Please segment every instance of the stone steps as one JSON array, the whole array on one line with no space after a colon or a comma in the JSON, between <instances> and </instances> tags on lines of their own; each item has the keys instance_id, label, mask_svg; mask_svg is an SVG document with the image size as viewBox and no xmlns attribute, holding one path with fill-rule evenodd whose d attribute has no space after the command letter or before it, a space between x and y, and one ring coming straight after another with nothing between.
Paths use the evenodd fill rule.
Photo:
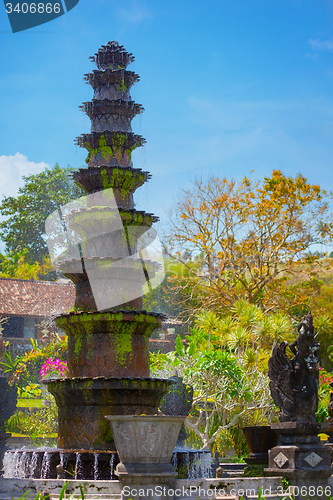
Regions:
<instances>
[{"instance_id":1,"label":"stone steps","mask_svg":"<svg viewBox=\"0 0 333 500\"><path fill-rule=\"evenodd\" d=\"M120 494L104 494L94 493L92 494L84 494L84 500L118 500L122 497L121 496ZM80 499L82 498L80 494L68 494L68 497L72 497L74 499ZM60 496L56 495L51 497L51 500L58 500Z\"/></svg>"},{"instance_id":2,"label":"stone steps","mask_svg":"<svg viewBox=\"0 0 333 500\"><path fill-rule=\"evenodd\" d=\"M200 496L200 500L239 500L243 497L236 496L227 495L223 496ZM262 500L291 500L292 498L293 497L287 495L283 495L281 496L274 493L273 494L262 497L261 496ZM177 500L198 500L198 496L194 496L192 497L177 497ZM244 496L244 500L255 500L259 499L257 494L254 496Z\"/></svg>"},{"instance_id":3,"label":"stone steps","mask_svg":"<svg viewBox=\"0 0 333 500\"><path fill-rule=\"evenodd\" d=\"M84 500L120 500L121 497L120 494L109 494L97 493L89 494L89 493L84 495ZM216 495L218 496L200 496L200 500L240 500L241 497L232 495L226 495L222 496ZM289 500L293 497L284 495L281 496L274 493L264 496L262 500ZM0 494L0 500L19 500L22 495ZM68 494L67 498L71 498L73 500L81 500L81 494ZM196 495L191 497L177 497L177 500L198 500L198 496ZM243 500L257 500L258 496L257 494L255 495L245 496ZM28 492L25 498L28 500L32 499L35 500L37 494L32 492L30 496ZM49 500L59 500L59 495L52 494ZM64 496L64 500L67 499Z\"/></svg>"},{"instance_id":4,"label":"stone steps","mask_svg":"<svg viewBox=\"0 0 333 500\"><path fill-rule=\"evenodd\" d=\"M258 496L257 492L262 488L264 489L263 494L267 500L281 500L285 497L280 498L275 494L281 487L281 477L268 477L248 478L241 477L237 478L212 478L196 480L176 480L175 485L172 487L179 491L174 500L220 500L239 500L243 492L248 492L246 500L257 500ZM65 483L68 483L66 498L81 499L80 492L80 484L85 492L85 500L120 500L121 496L121 484L117 481L59 480L44 480L10 479L0 478L0 500L17 500L21 498L23 494L29 491L24 500L35 500L38 491L43 492L49 492L51 496L50 500L59 500L60 493ZM160 496L157 500L161 500ZM152 500L148 498L144 500ZM266 490L267 495L264 494Z\"/></svg>"},{"instance_id":5,"label":"stone steps","mask_svg":"<svg viewBox=\"0 0 333 500\"><path fill-rule=\"evenodd\" d=\"M121 496L118 494L113 495L101 494L84 494L84 500L120 500ZM237 496L226 495L228 496L200 496L200 500L240 500L241 497ZM266 496L261 500L289 500L292 498L289 496L279 496L274 494L272 495ZM14 495L9 494L7 495L0 495L0 500L19 500L21 497L21 495L14 494ZM71 500L81 500L81 496L78 494L69 494L63 498L65 500L71 498ZM193 496L191 497L176 497L176 500L198 500L198 496ZM36 500L36 493L32 493L31 495L26 495L25 500ZM244 500L257 500L259 496L250 496L244 497ZM52 495L47 500L59 500L59 495Z\"/></svg>"},{"instance_id":6,"label":"stone steps","mask_svg":"<svg viewBox=\"0 0 333 500\"><path fill-rule=\"evenodd\" d=\"M84 500L120 500L121 496L120 494L99 494L95 493L93 494L84 494ZM22 495L16 494L11 494L0 494L0 500L19 500ZM73 500L81 500L81 494L68 494L64 498L64 500L71 498ZM30 500L36 500L36 492L30 494L28 493L25 497L25 499ZM52 495L47 500L59 500L59 495ZM230 500L230 496L229 499Z\"/></svg>"}]
</instances>

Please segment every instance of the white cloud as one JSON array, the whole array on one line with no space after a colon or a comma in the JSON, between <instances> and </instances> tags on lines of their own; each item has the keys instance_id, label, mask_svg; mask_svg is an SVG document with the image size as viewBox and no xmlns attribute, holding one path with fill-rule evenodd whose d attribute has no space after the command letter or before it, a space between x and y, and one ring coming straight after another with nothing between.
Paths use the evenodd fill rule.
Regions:
<instances>
[{"instance_id":1,"label":"white cloud","mask_svg":"<svg viewBox=\"0 0 333 500\"><path fill-rule=\"evenodd\" d=\"M331 40L321 41L317 39L309 39L308 42L314 50L329 51L333 51L333 40Z\"/></svg>"},{"instance_id":2,"label":"white cloud","mask_svg":"<svg viewBox=\"0 0 333 500\"><path fill-rule=\"evenodd\" d=\"M28 160L26 156L18 152L13 156L8 156L4 155L0 156L0 199L4 196L16 196L18 192L19 187L23 187L24 183L22 177L24 175L26 176L39 173L50 166L44 162L36 163Z\"/></svg>"}]
</instances>

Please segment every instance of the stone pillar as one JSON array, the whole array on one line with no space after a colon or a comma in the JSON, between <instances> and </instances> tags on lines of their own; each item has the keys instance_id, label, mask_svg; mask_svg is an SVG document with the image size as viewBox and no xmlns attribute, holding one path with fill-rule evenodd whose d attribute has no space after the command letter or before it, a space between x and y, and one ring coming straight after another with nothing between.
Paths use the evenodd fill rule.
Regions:
<instances>
[{"instance_id":1,"label":"stone pillar","mask_svg":"<svg viewBox=\"0 0 333 500\"><path fill-rule=\"evenodd\" d=\"M295 498L302 498L311 496L315 498L320 497L320 487L324 489L328 484L328 479L332 474L330 450L320 443L319 433L324 433L329 427L329 423L303 422L284 422L270 425L279 435L278 444L269 451L269 467L264 471L272 475L279 475L287 478L291 485L295 486Z\"/></svg>"},{"instance_id":2,"label":"stone pillar","mask_svg":"<svg viewBox=\"0 0 333 500\"><path fill-rule=\"evenodd\" d=\"M262 474L262 470L268 466L268 451L272 448L277 445L278 436L276 432L270 428L272 426L246 426L242 428L242 430L245 436L248 447L250 452L249 456L245 459L247 466L245 470L254 473L261 475Z\"/></svg>"},{"instance_id":3,"label":"stone pillar","mask_svg":"<svg viewBox=\"0 0 333 500\"><path fill-rule=\"evenodd\" d=\"M171 494L175 489L175 480L176 474L174 468L171 464L125 464L121 463L117 465L116 473L122 485L121 500L172 500L175 496Z\"/></svg>"},{"instance_id":4,"label":"stone pillar","mask_svg":"<svg viewBox=\"0 0 333 500\"><path fill-rule=\"evenodd\" d=\"M4 454L6 450L6 440L12 435L5 432L5 421L12 415L13 415L16 409L17 397L17 391L16 386L10 386L4 376L0 376L0 472L2 469L2 462Z\"/></svg>"}]
</instances>

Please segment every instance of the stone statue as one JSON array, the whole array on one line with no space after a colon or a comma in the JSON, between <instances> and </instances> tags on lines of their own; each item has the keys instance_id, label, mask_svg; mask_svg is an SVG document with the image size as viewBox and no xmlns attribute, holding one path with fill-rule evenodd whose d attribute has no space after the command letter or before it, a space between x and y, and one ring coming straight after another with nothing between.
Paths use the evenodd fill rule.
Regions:
<instances>
[{"instance_id":1,"label":"stone statue","mask_svg":"<svg viewBox=\"0 0 333 500\"><path fill-rule=\"evenodd\" d=\"M315 339L313 323L311 312L303 317L298 327L298 336L296 340L290 344L289 348L294 355L293 359L289 359L286 354L286 348L289 344L285 341L275 347L268 364L268 375L270 379L270 389L272 397L276 405L280 408L279 419L280 422L315 422L318 408L319 364L319 344Z\"/></svg>"}]
</instances>

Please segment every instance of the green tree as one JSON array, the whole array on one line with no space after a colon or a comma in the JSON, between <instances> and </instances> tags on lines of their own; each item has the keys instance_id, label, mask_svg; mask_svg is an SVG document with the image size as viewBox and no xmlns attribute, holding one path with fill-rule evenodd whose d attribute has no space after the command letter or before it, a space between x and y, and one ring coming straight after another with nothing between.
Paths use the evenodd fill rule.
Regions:
<instances>
[{"instance_id":1,"label":"green tree","mask_svg":"<svg viewBox=\"0 0 333 500\"><path fill-rule=\"evenodd\" d=\"M0 223L0 236L6 246L6 252L9 257L24 252L25 261L29 264L44 263L44 259L48 254L47 245L45 239L45 220L51 213L72 200L84 195L83 190L74 183L70 177L71 168L61 168L57 164L52 168L46 169L41 173L24 177L24 186L19 189L18 197L4 197L0 206L0 214L7 219Z\"/></svg>"},{"instance_id":2,"label":"green tree","mask_svg":"<svg viewBox=\"0 0 333 500\"><path fill-rule=\"evenodd\" d=\"M23 251L9 256L0 254L0 278L32 279L36 280L41 279L52 279L52 265L49 257L45 257L42 263L36 262L30 265L26 260L27 248Z\"/></svg>"},{"instance_id":3,"label":"green tree","mask_svg":"<svg viewBox=\"0 0 333 500\"><path fill-rule=\"evenodd\" d=\"M151 372L158 376L170 376L177 373L183 377L183 381L193 386L194 394L192 412L185 422L188 427L200 438L204 449L210 448L219 433L245 422L256 413L258 421L268 421L273 410L273 404L269 394L268 379L257 367L246 368L237 356L227 350L215 349L204 350L193 338L188 346L184 346L182 341L178 335L176 342L176 351L167 354L151 353Z\"/></svg>"},{"instance_id":4,"label":"green tree","mask_svg":"<svg viewBox=\"0 0 333 500\"><path fill-rule=\"evenodd\" d=\"M195 341L198 348L205 349L209 347L213 349L222 349L227 350L235 355L244 366L260 366L260 370L267 371L267 352L269 354L274 343L292 339L292 325L289 317L281 312L264 313L260 307L255 304L251 304L243 299L238 299L228 313L217 314L213 312L203 310L198 313L194 320L194 324L195 328L191 330L191 335L187 337L188 341Z\"/></svg>"}]
</instances>

